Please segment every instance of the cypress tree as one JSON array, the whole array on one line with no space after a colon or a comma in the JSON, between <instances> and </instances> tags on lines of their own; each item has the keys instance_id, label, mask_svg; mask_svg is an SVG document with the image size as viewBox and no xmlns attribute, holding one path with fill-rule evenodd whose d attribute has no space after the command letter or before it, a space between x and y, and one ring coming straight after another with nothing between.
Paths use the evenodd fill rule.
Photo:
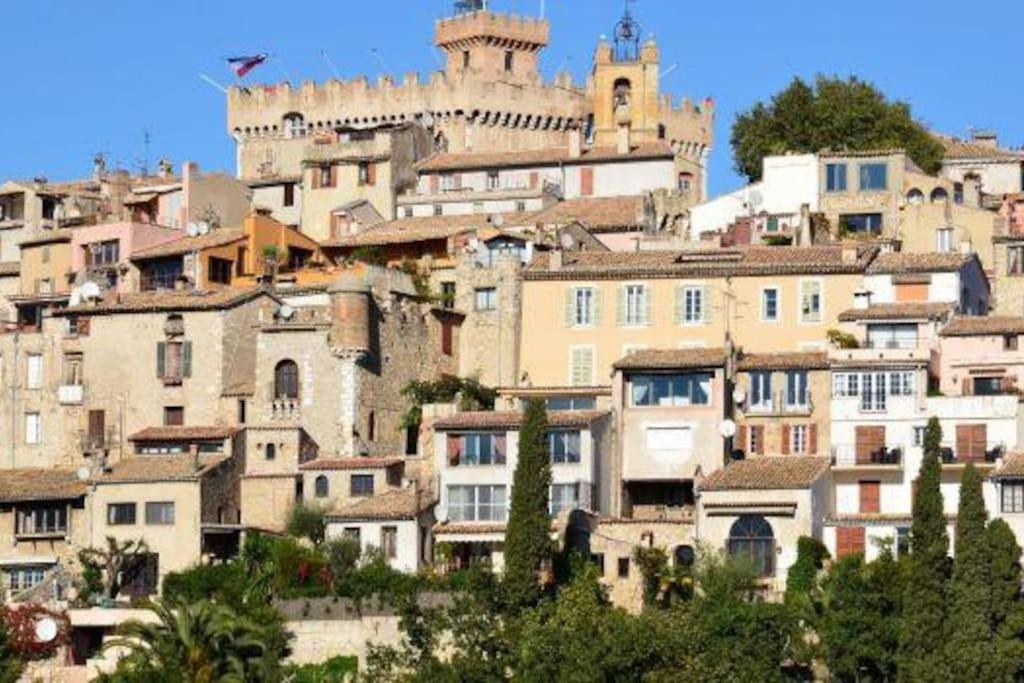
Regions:
<instances>
[{"instance_id":1,"label":"cypress tree","mask_svg":"<svg viewBox=\"0 0 1024 683\"><path fill-rule=\"evenodd\" d=\"M994 657L993 629L991 592L993 587L991 581L992 562L988 538L986 534L986 515L982 491L982 477L970 462L964 469L961 482L955 541L955 557L950 592L946 645L947 663L954 680L989 679L988 672Z\"/></svg>"},{"instance_id":2,"label":"cypress tree","mask_svg":"<svg viewBox=\"0 0 1024 683\"><path fill-rule=\"evenodd\" d=\"M924 452L913 509L911 532L911 548L900 629L899 681L928 683L948 678L948 671L944 661L943 639L949 574L948 541L940 487L941 471L939 455L942 434L937 418L931 418L925 431Z\"/></svg>"},{"instance_id":3,"label":"cypress tree","mask_svg":"<svg viewBox=\"0 0 1024 683\"><path fill-rule=\"evenodd\" d=\"M505 537L504 553L505 559L504 592L507 605L514 610L534 604L540 598L539 571L545 561L551 561L552 545L550 537L549 492L551 481L550 459L547 432L547 417L544 401L531 400L526 405L519 437L518 462L514 473L509 520Z\"/></svg>"},{"instance_id":4,"label":"cypress tree","mask_svg":"<svg viewBox=\"0 0 1024 683\"><path fill-rule=\"evenodd\" d=\"M992 623L995 652L989 678L994 681L1016 681L1024 677L1024 608L1020 593L1021 567L1020 563L1021 549L1012 530L1004 520L997 519L988 524L986 536L991 563L990 572L991 589L990 594Z\"/></svg>"}]
</instances>

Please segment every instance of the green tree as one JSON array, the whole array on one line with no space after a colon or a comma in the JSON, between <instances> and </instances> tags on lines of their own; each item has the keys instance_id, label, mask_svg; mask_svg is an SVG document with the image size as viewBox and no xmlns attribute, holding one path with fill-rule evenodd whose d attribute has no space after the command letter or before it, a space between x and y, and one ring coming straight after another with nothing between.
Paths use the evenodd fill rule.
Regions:
<instances>
[{"instance_id":1,"label":"green tree","mask_svg":"<svg viewBox=\"0 0 1024 683\"><path fill-rule=\"evenodd\" d=\"M990 600L995 653L989 673L992 681L1018 681L1024 678L1024 604L1020 596L1021 568L1020 563L1021 549L1012 530L1004 520L997 519L990 522L985 532L991 561L990 576L991 583Z\"/></svg>"},{"instance_id":2,"label":"green tree","mask_svg":"<svg viewBox=\"0 0 1024 683\"><path fill-rule=\"evenodd\" d=\"M86 548L79 551L79 560L83 567L85 576L93 581L98 576L103 597L111 600L117 597L120 591L125 572L136 559L148 553L148 547L143 539L120 541L109 535L105 540L105 548ZM93 587L87 584L87 588L90 592Z\"/></svg>"},{"instance_id":3,"label":"green tree","mask_svg":"<svg viewBox=\"0 0 1024 683\"><path fill-rule=\"evenodd\" d=\"M540 400L529 400L526 405L519 435L518 462L514 473L509 518L504 545L505 567L503 583L508 604L513 610L534 604L540 598L539 573L543 565L551 562L553 550L550 537L551 523L549 512L549 491L551 484L550 458L547 431L547 418L545 404Z\"/></svg>"},{"instance_id":4,"label":"green tree","mask_svg":"<svg viewBox=\"0 0 1024 683\"><path fill-rule=\"evenodd\" d=\"M286 524L286 533L296 538L306 538L315 545L322 543L325 537L326 524L324 510L317 506L297 503L290 509Z\"/></svg>"},{"instance_id":5,"label":"green tree","mask_svg":"<svg viewBox=\"0 0 1024 683\"><path fill-rule=\"evenodd\" d=\"M908 576L904 592L900 641L899 676L901 681L930 682L946 678L948 671L944 658L943 644L950 565L948 554L949 542L940 487L941 467L938 459L942 435L938 420L934 417L929 420L924 437L924 452L913 509L911 532L911 550L908 561Z\"/></svg>"},{"instance_id":6,"label":"green tree","mask_svg":"<svg viewBox=\"0 0 1024 683\"><path fill-rule=\"evenodd\" d=\"M0 683L16 683L20 678L24 665L14 647L11 631L4 620L0 618Z\"/></svg>"},{"instance_id":7,"label":"green tree","mask_svg":"<svg viewBox=\"0 0 1024 683\"><path fill-rule=\"evenodd\" d=\"M822 543L813 537L801 536L797 543L797 559L789 569L787 575L785 600L789 603L799 599L812 591L816 584L817 576L823 565L824 561L830 557L828 550Z\"/></svg>"},{"instance_id":8,"label":"green tree","mask_svg":"<svg viewBox=\"0 0 1024 683\"><path fill-rule=\"evenodd\" d=\"M902 148L926 173L938 172L944 152L942 144L919 122L913 118L908 104L901 101L891 101L872 84L853 77L846 79L818 75L813 86L797 77L768 103L760 102L736 117L731 134L735 169L753 181L761 178L763 157L791 152L813 153L826 149L854 151L877 149Z\"/></svg>"},{"instance_id":9,"label":"green tree","mask_svg":"<svg viewBox=\"0 0 1024 683\"><path fill-rule=\"evenodd\" d=\"M949 594L946 640L946 660L954 680L968 680L975 677L985 680L989 679L988 671L994 656L992 605L991 599L992 585L991 580L992 562L986 530L987 517L982 492L982 477L972 464L968 463L963 472L961 482L955 541L955 558Z\"/></svg>"}]
</instances>

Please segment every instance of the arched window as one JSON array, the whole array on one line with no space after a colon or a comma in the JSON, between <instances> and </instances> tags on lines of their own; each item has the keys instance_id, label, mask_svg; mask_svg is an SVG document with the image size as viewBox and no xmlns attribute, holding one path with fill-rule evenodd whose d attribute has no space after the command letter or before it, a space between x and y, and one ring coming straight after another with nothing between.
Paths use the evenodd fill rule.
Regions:
<instances>
[{"instance_id":1,"label":"arched window","mask_svg":"<svg viewBox=\"0 0 1024 683\"><path fill-rule=\"evenodd\" d=\"M265 456L266 460L274 460L276 457L276 445L272 443L268 443L265 447Z\"/></svg>"},{"instance_id":2,"label":"arched window","mask_svg":"<svg viewBox=\"0 0 1024 683\"><path fill-rule=\"evenodd\" d=\"M324 498L328 497L329 491L329 485L327 477L324 475L318 475L315 480L315 496L318 498Z\"/></svg>"},{"instance_id":3,"label":"arched window","mask_svg":"<svg viewBox=\"0 0 1024 683\"><path fill-rule=\"evenodd\" d=\"M959 182L954 183L954 195L953 200L955 204L962 205L964 202L964 184Z\"/></svg>"},{"instance_id":4,"label":"arched window","mask_svg":"<svg viewBox=\"0 0 1024 683\"><path fill-rule=\"evenodd\" d=\"M948 194L946 190L941 187L936 187L931 193L930 197L930 201L934 203L943 202L948 198Z\"/></svg>"},{"instance_id":5,"label":"arched window","mask_svg":"<svg viewBox=\"0 0 1024 683\"><path fill-rule=\"evenodd\" d=\"M924 199L924 194L919 188L913 188L909 190L906 197L908 204L914 205L923 203Z\"/></svg>"},{"instance_id":6,"label":"arched window","mask_svg":"<svg viewBox=\"0 0 1024 683\"><path fill-rule=\"evenodd\" d=\"M764 517L759 515L741 515L732 525L727 543L727 549L730 556L746 558L752 562L761 576L770 576L774 574L774 567L775 545L772 527Z\"/></svg>"},{"instance_id":7,"label":"arched window","mask_svg":"<svg viewBox=\"0 0 1024 683\"><path fill-rule=\"evenodd\" d=\"M289 113L283 117L283 125L284 133L286 138L299 138L306 136L306 127L304 119L302 115L298 113Z\"/></svg>"},{"instance_id":8,"label":"arched window","mask_svg":"<svg viewBox=\"0 0 1024 683\"><path fill-rule=\"evenodd\" d=\"M614 82L613 91L613 105L616 109L622 106L629 106L631 94L631 84L628 78L619 78Z\"/></svg>"},{"instance_id":9,"label":"arched window","mask_svg":"<svg viewBox=\"0 0 1024 683\"><path fill-rule=\"evenodd\" d=\"M678 179L678 189L681 191L691 191L693 184L693 174L689 172L679 172Z\"/></svg>"},{"instance_id":10,"label":"arched window","mask_svg":"<svg viewBox=\"0 0 1024 683\"><path fill-rule=\"evenodd\" d=\"M275 366L274 385L274 397L278 399L283 398L297 399L299 396L299 381L297 364L291 360L282 360Z\"/></svg>"}]
</instances>

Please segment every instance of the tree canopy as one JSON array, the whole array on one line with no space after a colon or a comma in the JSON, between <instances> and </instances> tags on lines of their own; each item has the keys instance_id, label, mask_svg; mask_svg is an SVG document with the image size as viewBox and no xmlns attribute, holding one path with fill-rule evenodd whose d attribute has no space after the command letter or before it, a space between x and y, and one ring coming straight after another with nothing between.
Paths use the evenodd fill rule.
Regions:
<instances>
[{"instance_id":1,"label":"tree canopy","mask_svg":"<svg viewBox=\"0 0 1024 683\"><path fill-rule=\"evenodd\" d=\"M854 77L847 78L818 76L812 85L797 77L783 90L774 95L769 102L760 102L738 115L732 127L731 140L736 170L754 181L761 179L763 157L789 152L812 153L826 149L855 151L900 148L925 172L933 174L939 170L944 150L943 145L918 121L913 118L909 104L889 99L872 84Z\"/></svg>"}]
</instances>

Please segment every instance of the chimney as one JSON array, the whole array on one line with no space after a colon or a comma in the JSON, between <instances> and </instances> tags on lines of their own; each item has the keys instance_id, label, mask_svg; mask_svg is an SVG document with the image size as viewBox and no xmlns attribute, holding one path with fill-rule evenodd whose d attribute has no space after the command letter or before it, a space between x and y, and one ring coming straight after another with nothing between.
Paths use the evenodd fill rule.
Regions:
<instances>
[{"instance_id":1,"label":"chimney","mask_svg":"<svg viewBox=\"0 0 1024 683\"><path fill-rule=\"evenodd\" d=\"M631 148L630 141L630 128L629 124L621 124L618 129L617 138L617 153L620 155L625 155L629 153Z\"/></svg>"},{"instance_id":2,"label":"chimney","mask_svg":"<svg viewBox=\"0 0 1024 683\"><path fill-rule=\"evenodd\" d=\"M582 154L582 133L579 127L574 127L569 132L569 157L572 159L579 159Z\"/></svg>"},{"instance_id":3,"label":"chimney","mask_svg":"<svg viewBox=\"0 0 1024 683\"><path fill-rule=\"evenodd\" d=\"M978 130L976 131L972 131L971 136L972 142L990 149L997 149L998 145L998 136L995 131L985 130Z\"/></svg>"},{"instance_id":4,"label":"chimney","mask_svg":"<svg viewBox=\"0 0 1024 683\"><path fill-rule=\"evenodd\" d=\"M104 154L100 153L94 157L93 164L93 180L98 183L103 181L106 175L105 160Z\"/></svg>"},{"instance_id":5,"label":"chimney","mask_svg":"<svg viewBox=\"0 0 1024 683\"><path fill-rule=\"evenodd\" d=\"M858 259L858 250L856 244L844 243L841 248L841 261L843 265L852 265L856 263Z\"/></svg>"},{"instance_id":6,"label":"chimney","mask_svg":"<svg viewBox=\"0 0 1024 683\"><path fill-rule=\"evenodd\" d=\"M549 270L554 271L558 271L562 269L563 261L563 252L559 249L554 249L549 254Z\"/></svg>"},{"instance_id":7,"label":"chimney","mask_svg":"<svg viewBox=\"0 0 1024 683\"><path fill-rule=\"evenodd\" d=\"M159 162L159 175L161 178L168 179L173 176L173 165L170 160L163 158Z\"/></svg>"},{"instance_id":8,"label":"chimney","mask_svg":"<svg viewBox=\"0 0 1024 683\"><path fill-rule=\"evenodd\" d=\"M854 292L853 308L856 310L865 310L870 307L872 294L870 290L862 289Z\"/></svg>"},{"instance_id":9,"label":"chimney","mask_svg":"<svg viewBox=\"0 0 1024 683\"><path fill-rule=\"evenodd\" d=\"M189 446L189 452L190 460L193 466L195 471L199 471L200 467L199 452L199 445L196 443L191 443Z\"/></svg>"}]
</instances>

